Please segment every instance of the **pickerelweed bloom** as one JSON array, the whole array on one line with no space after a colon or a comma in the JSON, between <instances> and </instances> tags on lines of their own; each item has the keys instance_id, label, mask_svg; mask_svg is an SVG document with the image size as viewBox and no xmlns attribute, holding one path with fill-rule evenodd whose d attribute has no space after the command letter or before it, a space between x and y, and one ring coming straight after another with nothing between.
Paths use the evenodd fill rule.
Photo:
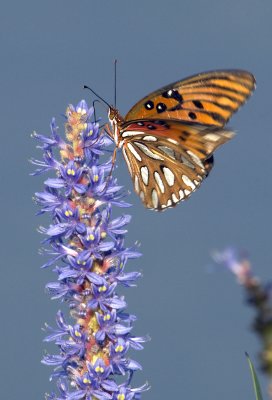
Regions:
<instances>
[{"instance_id":1,"label":"pickerelweed bloom","mask_svg":"<svg viewBox=\"0 0 272 400\"><path fill-rule=\"evenodd\" d=\"M39 214L49 213L52 221L48 228L40 227L40 232L47 236L43 242L46 253L52 256L42 267L52 266L57 275L57 281L48 283L46 287L53 299L60 299L69 305L71 323L67 322L62 312L58 311L56 320L57 326L53 328L46 325L49 333L44 341L56 343L60 352L56 355L46 354L42 362L55 368L52 377L57 378L58 394L46 395L49 400L76 400L80 399L95 400L128 400L141 398L141 393L148 388L147 384L137 388L131 388L131 381L134 372L141 369L141 365L128 357L127 353L130 348L137 350L142 349L147 337L136 337L131 334L133 322L136 317L125 312L126 300L117 293L118 286L132 287L141 275L139 272L125 272L126 263L128 259L140 257L140 253L136 249L125 247L124 236L131 216L125 214L116 218L112 218L112 206L125 207L130 206L124 200L124 194L114 178L108 175L111 169L111 160L101 161L102 152L112 141L100 131L98 122L92 121L94 108L89 108L84 100L75 107L71 105L67 108L65 129L66 141L59 135L55 120L51 120L51 137L33 133L43 152L43 161L32 160L38 167L34 174L53 172L55 176L46 178L44 191L35 194L35 199L40 208Z\"/></svg>"}]
</instances>

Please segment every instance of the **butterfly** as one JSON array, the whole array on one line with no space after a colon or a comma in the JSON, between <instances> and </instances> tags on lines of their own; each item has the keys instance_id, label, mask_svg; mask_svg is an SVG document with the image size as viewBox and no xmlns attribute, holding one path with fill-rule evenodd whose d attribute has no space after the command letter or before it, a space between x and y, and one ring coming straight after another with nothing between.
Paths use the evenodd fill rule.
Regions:
<instances>
[{"instance_id":1,"label":"butterfly","mask_svg":"<svg viewBox=\"0 0 272 400\"><path fill-rule=\"evenodd\" d=\"M121 148L136 191L145 206L150 209L161 210L171 207L188 198L200 185L208 175L213 166L213 153L217 148L231 139L235 134L231 131L223 128L233 114L244 104L255 88L255 78L251 73L241 70L219 70L199 74L171 84L151 93L135 104L123 119L116 107L110 106L109 111L109 119L112 129L106 128L106 132L115 140L116 148Z\"/></svg>"}]
</instances>

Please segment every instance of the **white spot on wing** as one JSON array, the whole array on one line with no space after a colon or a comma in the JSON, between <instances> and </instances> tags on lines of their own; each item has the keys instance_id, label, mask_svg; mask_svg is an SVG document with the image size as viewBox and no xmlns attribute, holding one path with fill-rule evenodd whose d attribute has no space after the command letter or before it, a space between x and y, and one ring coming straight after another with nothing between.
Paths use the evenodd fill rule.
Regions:
<instances>
[{"instance_id":1,"label":"white spot on wing","mask_svg":"<svg viewBox=\"0 0 272 400\"><path fill-rule=\"evenodd\" d=\"M147 146L143 144L138 142L134 142L135 145L139 148L149 157L156 160L163 160L163 158L162 158L156 154L151 151Z\"/></svg>"},{"instance_id":2,"label":"white spot on wing","mask_svg":"<svg viewBox=\"0 0 272 400\"><path fill-rule=\"evenodd\" d=\"M194 180L194 182L196 186L200 185L200 182L196 180Z\"/></svg>"},{"instance_id":3,"label":"white spot on wing","mask_svg":"<svg viewBox=\"0 0 272 400\"><path fill-rule=\"evenodd\" d=\"M173 192L172 197L172 199L174 203L178 203L179 201L179 200Z\"/></svg>"},{"instance_id":4,"label":"white spot on wing","mask_svg":"<svg viewBox=\"0 0 272 400\"><path fill-rule=\"evenodd\" d=\"M171 206L172 204L172 202L170 198L167 202L167 207Z\"/></svg>"},{"instance_id":5,"label":"white spot on wing","mask_svg":"<svg viewBox=\"0 0 272 400\"><path fill-rule=\"evenodd\" d=\"M140 167L142 168L140 169L142 178L145 185L148 185L149 173L148 168L146 166L142 166L144 167Z\"/></svg>"},{"instance_id":6,"label":"white spot on wing","mask_svg":"<svg viewBox=\"0 0 272 400\"><path fill-rule=\"evenodd\" d=\"M135 136L145 134L145 132L139 131L125 131L121 133L122 138L123 138L131 136Z\"/></svg>"},{"instance_id":7,"label":"white spot on wing","mask_svg":"<svg viewBox=\"0 0 272 400\"><path fill-rule=\"evenodd\" d=\"M195 190L196 186L195 185L186 175L182 175L182 179L185 184L190 187L191 187L192 190Z\"/></svg>"},{"instance_id":8,"label":"white spot on wing","mask_svg":"<svg viewBox=\"0 0 272 400\"><path fill-rule=\"evenodd\" d=\"M202 168L204 168L204 166L202 162L194 153L189 150L188 149L187 153L195 163L196 164Z\"/></svg>"},{"instance_id":9,"label":"white spot on wing","mask_svg":"<svg viewBox=\"0 0 272 400\"><path fill-rule=\"evenodd\" d=\"M169 168L165 167L163 167L163 172L166 180L169 186L173 186L174 184L174 180L175 178L173 173Z\"/></svg>"},{"instance_id":10,"label":"white spot on wing","mask_svg":"<svg viewBox=\"0 0 272 400\"><path fill-rule=\"evenodd\" d=\"M162 180L158 172L156 172L158 171L154 172L154 177L162 193L166 192L165 191L165 188Z\"/></svg>"},{"instance_id":11,"label":"white spot on wing","mask_svg":"<svg viewBox=\"0 0 272 400\"><path fill-rule=\"evenodd\" d=\"M182 157L181 155L181 162L185 165L192 169L196 168L195 167L194 163L193 165L190 161L188 161L186 157Z\"/></svg>"},{"instance_id":12,"label":"white spot on wing","mask_svg":"<svg viewBox=\"0 0 272 400\"><path fill-rule=\"evenodd\" d=\"M184 192L186 196L189 196L191 193L191 191L190 191L186 189L185 188Z\"/></svg>"},{"instance_id":13,"label":"white spot on wing","mask_svg":"<svg viewBox=\"0 0 272 400\"><path fill-rule=\"evenodd\" d=\"M131 175L132 175L132 171L130 163L127 155L126 152L125 148L123 146L122 151L123 149L123 154L127 164L130 174Z\"/></svg>"},{"instance_id":14,"label":"white spot on wing","mask_svg":"<svg viewBox=\"0 0 272 400\"><path fill-rule=\"evenodd\" d=\"M205 135L204 138L211 141L215 142L219 140L220 138L220 136L215 134L209 133Z\"/></svg>"},{"instance_id":15,"label":"white spot on wing","mask_svg":"<svg viewBox=\"0 0 272 400\"><path fill-rule=\"evenodd\" d=\"M148 141L157 141L156 137L152 136L145 136L144 135L143 140Z\"/></svg>"},{"instance_id":16,"label":"white spot on wing","mask_svg":"<svg viewBox=\"0 0 272 400\"><path fill-rule=\"evenodd\" d=\"M175 156L173 149L170 148L166 146L158 146L158 148L162 151L168 156L175 160L176 159Z\"/></svg>"},{"instance_id":17,"label":"white spot on wing","mask_svg":"<svg viewBox=\"0 0 272 400\"><path fill-rule=\"evenodd\" d=\"M178 144L178 141L175 140L171 138L167 138L168 141L174 144Z\"/></svg>"},{"instance_id":18,"label":"white spot on wing","mask_svg":"<svg viewBox=\"0 0 272 400\"><path fill-rule=\"evenodd\" d=\"M158 208L158 195L156 190L154 188L152 191L152 203L154 208Z\"/></svg>"},{"instance_id":19,"label":"white spot on wing","mask_svg":"<svg viewBox=\"0 0 272 400\"><path fill-rule=\"evenodd\" d=\"M136 159L138 159L138 161L142 161L142 158L141 157L137 152L131 143L128 143L127 145L129 149Z\"/></svg>"},{"instance_id":20,"label":"white spot on wing","mask_svg":"<svg viewBox=\"0 0 272 400\"><path fill-rule=\"evenodd\" d=\"M135 175L135 179L134 184L135 190L138 194L139 192L139 180L137 175Z\"/></svg>"},{"instance_id":21,"label":"white spot on wing","mask_svg":"<svg viewBox=\"0 0 272 400\"><path fill-rule=\"evenodd\" d=\"M184 197L184 193L183 190L179 190L180 199L181 201Z\"/></svg>"}]
</instances>

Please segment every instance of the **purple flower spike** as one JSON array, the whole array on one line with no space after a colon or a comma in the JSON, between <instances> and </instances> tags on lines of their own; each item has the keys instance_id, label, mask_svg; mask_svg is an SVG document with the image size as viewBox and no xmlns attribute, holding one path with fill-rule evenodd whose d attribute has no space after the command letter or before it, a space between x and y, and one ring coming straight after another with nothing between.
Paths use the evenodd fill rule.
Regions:
<instances>
[{"instance_id":1,"label":"purple flower spike","mask_svg":"<svg viewBox=\"0 0 272 400\"><path fill-rule=\"evenodd\" d=\"M115 178L108 176L112 167L111 160L101 161L105 147L112 143L109 137L100 131L98 121L92 121L94 110L83 100L75 106L69 105L66 112L65 141L61 138L54 118L51 124L51 137L35 133L32 135L39 143L39 147L43 152L42 160L31 160L38 168L32 175L55 171L55 176L45 179L44 190L35 194L35 200L40 208L39 214L50 213L52 219L48 227L40 227L39 231L46 236L44 253L52 256L42 267L52 267L57 276L56 281L48 283L46 287L52 299L60 299L69 304L70 318L74 323L69 323L60 310L57 314L55 327L46 326L48 334L44 341L56 343L60 354L46 354L42 360L44 364L55 367L51 378L57 378L58 394L53 393L47 396L47 400L125 400L140 399L142 392L148 389L147 385L137 388L130 387L133 374L142 368L138 362L127 357L128 349L142 350L143 344L150 338L132 336L131 333L136 317L125 310L127 306L124 296L118 294L118 286L133 287L141 272L125 272L127 261L131 258L137 258L141 255L136 248L126 247L124 239L131 217L126 214L112 218L112 207L117 206L122 208L130 205L123 200L124 193Z\"/></svg>"}]
</instances>

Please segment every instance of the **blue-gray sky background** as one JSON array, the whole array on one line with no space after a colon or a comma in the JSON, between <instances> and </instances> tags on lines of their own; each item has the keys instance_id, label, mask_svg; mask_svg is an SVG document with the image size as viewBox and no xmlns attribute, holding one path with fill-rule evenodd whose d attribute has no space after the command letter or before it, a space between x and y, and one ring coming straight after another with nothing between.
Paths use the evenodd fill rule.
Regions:
<instances>
[{"instance_id":1,"label":"blue-gray sky background","mask_svg":"<svg viewBox=\"0 0 272 400\"><path fill-rule=\"evenodd\" d=\"M144 275L137 288L128 292L129 311L139 316L133 333L138 335L148 333L152 338L143 351L131 355L142 363L144 370L138 374L135 384L141 384L147 379L153 388L142 397L147 400L173 398L207 399L254 398L244 351L248 351L255 363L260 344L249 328L254 313L244 305L242 291L230 273L213 266L209 252L232 244L249 251L256 273L264 280L272 278L272 242L271 205L272 201L271 168L272 139L271 128L272 66L272 0L156 0L141 0L17 1L11 0L2 4L0 19L1 67L0 90L1 112L1 295L2 313L1 334L1 399L40 399L55 386L48 382L50 368L40 365L40 359L44 350L42 326L45 321L52 324L60 304L50 301L44 290L45 283L56 278L52 272L38 269L45 260L37 254L41 237L36 231L37 225L49 223L47 219L34 217L36 209L31 199L34 192L42 189L42 179L29 177L31 167L26 160L40 156L30 135L34 129L41 133L48 133L51 116L57 116L60 127L63 121L61 115L69 103L76 103L83 98L91 101L90 93L82 91L83 84L90 85L109 101L113 101L113 59L118 58L118 106L123 115L137 101L148 93L166 84L201 71L226 68L243 68L255 74L258 88L253 97L233 118L230 124L238 133L235 139L218 151L215 157L215 167L208 179L189 201L161 214L146 210L134 193L130 196L132 220L127 240L128 245L139 239L143 257L127 269L139 268ZM121 184L133 192L126 166L120 153L116 173Z\"/></svg>"}]
</instances>

